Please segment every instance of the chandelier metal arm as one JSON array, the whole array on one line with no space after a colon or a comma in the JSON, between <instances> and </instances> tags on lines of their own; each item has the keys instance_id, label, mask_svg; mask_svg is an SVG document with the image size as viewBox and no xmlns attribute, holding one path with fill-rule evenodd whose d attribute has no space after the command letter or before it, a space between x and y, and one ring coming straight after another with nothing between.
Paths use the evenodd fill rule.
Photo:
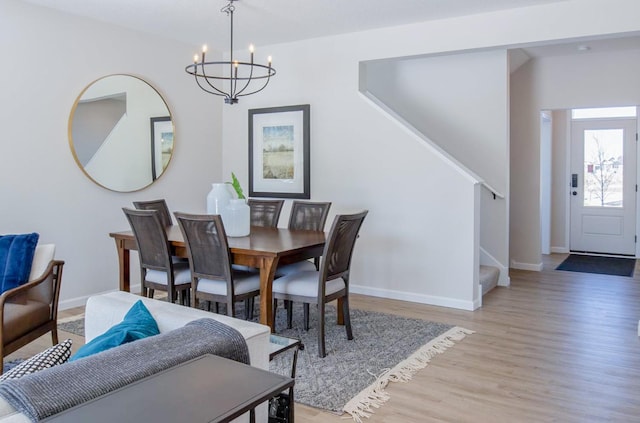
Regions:
<instances>
[{"instance_id":1,"label":"chandelier metal arm","mask_svg":"<svg viewBox=\"0 0 640 423\"><path fill-rule=\"evenodd\" d=\"M270 80L270 77L267 77L267 79L264 84L261 88L254 91L242 94L238 93L237 95L238 97L242 96L246 96L254 94L259 92L265 89L268 84Z\"/></svg>"},{"instance_id":2,"label":"chandelier metal arm","mask_svg":"<svg viewBox=\"0 0 640 423\"><path fill-rule=\"evenodd\" d=\"M247 88L251 82L252 80L254 67L253 64L253 52L251 55L250 72L248 78L246 78L246 82L244 86L239 92L234 92L234 97L240 96ZM236 84L235 88L237 88L237 80L238 82L237 75L236 76L235 84ZM237 73L237 66L236 68L236 75Z\"/></svg>"},{"instance_id":3,"label":"chandelier metal arm","mask_svg":"<svg viewBox=\"0 0 640 423\"><path fill-rule=\"evenodd\" d=\"M228 97L228 94L220 90L210 83L206 75L200 74L197 73L197 64L191 64L193 65L188 65L185 69L186 72L194 76L194 78L198 86L204 91L208 93L220 96ZM212 91L206 88L202 85L200 81L202 79L204 79L209 87L215 91ZM189 69L191 68L195 69L192 71Z\"/></svg>"}]
</instances>

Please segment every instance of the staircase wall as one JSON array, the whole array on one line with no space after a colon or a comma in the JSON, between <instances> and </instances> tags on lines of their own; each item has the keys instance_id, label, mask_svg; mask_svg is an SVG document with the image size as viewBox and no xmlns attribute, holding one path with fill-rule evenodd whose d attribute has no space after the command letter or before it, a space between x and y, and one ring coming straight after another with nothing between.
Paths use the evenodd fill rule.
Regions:
<instances>
[{"instance_id":1,"label":"staircase wall","mask_svg":"<svg viewBox=\"0 0 640 423\"><path fill-rule=\"evenodd\" d=\"M506 49L473 53L416 57L403 59L368 62L360 67L365 89L424 136L428 142L440 149L465 169L469 170L502 194L508 193L508 66ZM505 268L508 264L508 200L499 198L494 199L490 191L483 189L481 194L480 245Z\"/></svg>"}]
</instances>

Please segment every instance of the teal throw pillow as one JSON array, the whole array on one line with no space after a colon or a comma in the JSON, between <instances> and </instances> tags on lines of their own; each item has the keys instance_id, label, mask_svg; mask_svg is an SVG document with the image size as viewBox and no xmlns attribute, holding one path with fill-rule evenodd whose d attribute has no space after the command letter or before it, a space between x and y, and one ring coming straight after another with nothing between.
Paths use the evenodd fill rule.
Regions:
<instances>
[{"instance_id":1,"label":"teal throw pillow","mask_svg":"<svg viewBox=\"0 0 640 423\"><path fill-rule=\"evenodd\" d=\"M30 274L35 250L39 237L39 233L32 233L28 234L8 235L0 235L0 293L17 287L27 282Z\"/></svg>"},{"instance_id":2,"label":"teal throw pillow","mask_svg":"<svg viewBox=\"0 0 640 423\"><path fill-rule=\"evenodd\" d=\"M127 313L122 322L112 327L103 334L95 338L83 346L73 355L69 361L73 361L85 357L140 339L159 334L159 330L155 320L141 300L138 300Z\"/></svg>"}]
</instances>

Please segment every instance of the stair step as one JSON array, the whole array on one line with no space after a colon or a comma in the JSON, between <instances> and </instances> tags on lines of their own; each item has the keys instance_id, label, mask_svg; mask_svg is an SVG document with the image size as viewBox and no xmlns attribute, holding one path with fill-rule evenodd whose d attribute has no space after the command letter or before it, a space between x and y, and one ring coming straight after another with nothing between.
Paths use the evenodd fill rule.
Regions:
<instances>
[{"instance_id":1,"label":"stair step","mask_svg":"<svg viewBox=\"0 0 640 423\"><path fill-rule=\"evenodd\" d=\"M480 283L482 287L482 295L484 295L492 289L496 287L498 284L500 273L499 269L497 267L484 265L480 265L480 270L479 275Z\"/></svg>"}]
</instances>

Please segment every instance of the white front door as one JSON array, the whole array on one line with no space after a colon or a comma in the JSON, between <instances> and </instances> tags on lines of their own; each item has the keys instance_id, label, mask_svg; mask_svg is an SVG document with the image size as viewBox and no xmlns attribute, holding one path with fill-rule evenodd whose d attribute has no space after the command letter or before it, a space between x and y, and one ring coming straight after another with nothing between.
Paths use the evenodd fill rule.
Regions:
<instances>
[{"instance_id":1,"label":"white front door","mask_svg":"<svg viewBox=\"0 0 640 423\"><path fill-rule=\"evenodd\" d=\"M635 255L636 219L636 118L610 119L572 120L571 160L571 186L570 190L571 226L570 251L628 255Z\"/></svg>"}]
</instances>

